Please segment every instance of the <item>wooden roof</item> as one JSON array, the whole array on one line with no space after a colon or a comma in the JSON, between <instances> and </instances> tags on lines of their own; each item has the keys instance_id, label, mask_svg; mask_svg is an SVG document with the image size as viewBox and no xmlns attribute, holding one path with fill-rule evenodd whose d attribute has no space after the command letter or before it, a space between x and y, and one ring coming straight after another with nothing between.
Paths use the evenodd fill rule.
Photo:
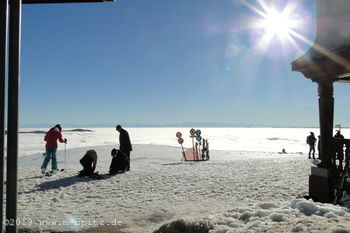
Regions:
<instances>
[{"instance_id":1,"label":"wooden roof","mask_svg":"<svg viewBox=\"0 0 350 233\"><path fill-rule=\"evenodd\" d=\"M301 72L305 77L309 78L314 81L317 81L322 79L326 80L339 81L346 80L338 77L343 76L348 73L350 73L350 46L346 45L328 48L317 48L317 46L312 47L302 56L298 58L291 63L292 70Z\"/></svg>"},{"instance_id":2,"label":"wooden roof","mask_svg":"<svg viewBox=\"0 0 350 233\"><path fill-rule=\"evenodd\" d=\"M345 80L345 76L350 76L350 0L345 1L343 0L317 0L317 30L315 42L305 54L295 60L291 64L292 70L301 72L306 77L314 81L340 81Z\"/></svg>"}]
</instances>

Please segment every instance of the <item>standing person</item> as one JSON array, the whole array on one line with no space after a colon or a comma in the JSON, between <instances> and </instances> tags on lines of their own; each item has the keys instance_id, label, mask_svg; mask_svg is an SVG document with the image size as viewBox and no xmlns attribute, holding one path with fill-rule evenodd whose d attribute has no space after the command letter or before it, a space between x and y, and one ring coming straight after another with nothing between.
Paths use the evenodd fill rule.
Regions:
<instances>
[{"instance_id":1,"label":"standing person","mask_svg":"<svg viewBox=\"0 0 350 233\"><path fill-rule=\"evenodd\" d=\"M335 140L335 150L336 154L334 162L335 165L335 160L338 159L339 161L338 167L341 171L342 169L342 164L344 157L344 153L343 149L344 145L340 140L340 142ZM334 134L334 139L344 139L344 136L342 135L340 130L339 129L335 135Z\"/></svg>"},{"instance_id":2,"label":"standing person","mask_svg":"<svg viewBox=\"0 0 350 233\"><path fill-rule=\"evenodd\" d=\"M309 151L309 155L308 158L311 159L311 153L312 151L313 159L315 159L315 144L317 140L313 132L310 132L310 134L307 138L306 142L309 146L310 147Z\"/></svg>"},{"instance_id":3,"label":"standing person","mask_svg":"<svg viewBox=\"0 0 350 233\"><path fill-rule=\"evenodd\" d=\"M117 125L116 128L116 130L120 133L119 138L119 143L120 145L119 150L125 154L128 160L128 162L127 167L125 171L129 171L130 169L130 152L132 151L132 147L128 132L124 129L120 126L122 125Z\"/></svg>"},{"instance_id":4,"label":"standing person","mask_svg":"<svg viewBox=\"0 0 350 233\"><path fill-rule=\"evenodd\" d=\"M342 135L340 130L337 130L337 132L334 136L335 139L344 139L344 136Z\"/></svg>"},{"instance_id":5,"label":"standing person","mask_svg":"<svg viewBox=\"0 0 350 233\"><path fill-rule=\"evenodd\" d=\"M61 134L62 129L61 125L57 124L47 132L44 138L44 141L46 141L46 149L45 158L42 164L41 169L41 173L44 175L46 170L47 166L50 161L50 159L52 160L51 164L53 173L57 172L57 164L56 155L58 144L57 145L57 140L61 143L67 143L67 139L63 139L62 136L62 132Z\"/></svg>"}]
</instances>

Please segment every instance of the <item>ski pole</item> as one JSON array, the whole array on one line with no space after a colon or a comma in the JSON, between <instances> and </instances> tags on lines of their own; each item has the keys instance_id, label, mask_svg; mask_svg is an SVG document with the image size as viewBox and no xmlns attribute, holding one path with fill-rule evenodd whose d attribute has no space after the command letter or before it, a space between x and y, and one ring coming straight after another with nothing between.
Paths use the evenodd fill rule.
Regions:
<instances>
[{"instance_id":1,"label":"ski pole","mask_svg":"<svg viewBox=\"0 0 350 233\"><path fill-rule=\"evenodd\" d=\"M66 168L66 142L64 147L65 153L65 173L67 169Z\"/></svg>"},{"instance_id":2,"label":"ski pole","mask_svg":"<svg viewBox=\"0 0 350 233\"><path fill-rule=\"evenodd\" d=\"M184 149L182 143L181 145L183 157L182 160L185 161L186 161L186 157Z\"/></svg>"}]
</instances>

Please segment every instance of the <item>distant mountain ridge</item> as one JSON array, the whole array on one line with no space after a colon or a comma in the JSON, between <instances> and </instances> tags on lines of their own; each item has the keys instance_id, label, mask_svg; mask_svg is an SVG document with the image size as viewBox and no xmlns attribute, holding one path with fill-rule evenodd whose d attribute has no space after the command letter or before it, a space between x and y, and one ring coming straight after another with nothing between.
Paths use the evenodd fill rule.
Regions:
<instances>
[{"instance_id":1,"label":"distant mountain ridge","mask_svg":"<svg viewBox=\"0 0 350 233\"><path fill-rule=\"evenodd\" d=\"M68 124L61 123L63 128L110 128L108 127L114 128L118 123L124 127L134 127L138 128L138 127L142 128L155 127L153 128L162 127L170 127L168 128L177 127L208 127L208 128L212 127L216 127L220 128L225 127L233 127L256 128L263 128L267 127L278 128L318 128L318 126L302 126L290 124L274 124L276 125L268 124L258 124L236 123L237 124L229 123L171 123L165 124L143 123L127 123L120 122L116 123L106 123L86 124L82 124L66 123ZM50 128L54 126L54 124L42 123L35 123L31 124L24 124L20 125L20 128Z\"/></svg>"},{"instance_id":2,"label":"distant mountain ridge","mask_svg":"<svg viewBox=\"0 0 350 233\"><path fill-rule=\"evenodd\" d=\"M47 132L48 131L36 130L34 131L19 131L19 134L46 134ZM61 131L66 132L95 132L93 131L88 129L84 129L79 128L79 129L63 130ZM7 130L5 130L5 134L7 134ZM23 127L21 128L25 128L27 127Z\"/></svg>"}]
</instances>

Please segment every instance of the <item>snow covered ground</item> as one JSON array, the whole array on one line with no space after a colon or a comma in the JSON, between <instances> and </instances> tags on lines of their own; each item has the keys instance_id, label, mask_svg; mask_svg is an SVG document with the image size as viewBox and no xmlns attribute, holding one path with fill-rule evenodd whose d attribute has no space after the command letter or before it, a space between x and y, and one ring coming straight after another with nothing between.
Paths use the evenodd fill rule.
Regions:
<instances>
[{"instance_id":1,"label":"snow covered ground","mask_svg":"<svg viewBox=\"0 0 350 233\"><path fill-rule=\"evenodd\" d=\"M157 129L128 129L134 147L131 156L131 171L101 180L76 177L77 172L82 169L78 162L87 150L92 148L97 151L99 158L97 169L102 175L107 173L111 159L110 150L117 145L118 134L112 129L90 129L94 132L82 131L69 131L63 132L68 139L66 172L62 172L50 177L42 177L38 171L42 161L43 135L38 130L24 129L28 132L20 135L20 146L19 175L18 216L21 221L20 228L63 231L84 229L102 224L118 225L125 232L139 233L152 232L162 227L170 229L183 225L190 233L190 229L208 229L210 233L241 232L322 232L343 233L350 232L350 208L313 202L299 197L308 194L308 176L312 165L307 158L305 139L311 129L244 129L240 128L226 129L202 129L203 136L210 140L211 160L206 162L180 162L181 150L176 141L175 132L180 130L173 128ZM64 148L61 144L58 155L59 167L64 169ZM190 147L190 140L184 136L186 147ZM279 154L282 148L286 148L287 154ZM188 134L189 129L182 129L183 135ZM295 153L304 150L304 154ZM347 137L347 130L342 133Z\"/></svg>"}]
</instances>

